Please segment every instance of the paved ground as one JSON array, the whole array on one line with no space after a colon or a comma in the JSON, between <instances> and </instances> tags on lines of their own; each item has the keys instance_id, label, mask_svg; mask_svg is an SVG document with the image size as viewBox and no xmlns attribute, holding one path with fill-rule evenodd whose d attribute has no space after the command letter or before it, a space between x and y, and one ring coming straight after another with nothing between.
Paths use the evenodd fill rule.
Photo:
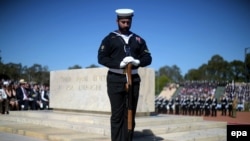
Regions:
<instances>
[{"instance_id":1,"label":"paved ground","mask_svg":"<svg viewBox=\"0 0 250 141\"><path fill-rule=\"evenodd\" d=\"M204 120L220 121L227 121L228 124L250 124L250 112L237 112L236 117L236 118L229 117L228 115L226 116L221 116L221 112L220 111L217 113L217 117L210 117L212 116L207 117L203 117Z\"/></svg>"},{"instance_id":2,"label":"paved ground","mask_svg":"<svg viewBox=\"0 0 250 141\"><path fill-rule=\"evenodd\" d=\"M15 134L6 133L0 132L0 141L46 141L44 140L38 139L26 136Z\"/></svg>"}]
</instances>

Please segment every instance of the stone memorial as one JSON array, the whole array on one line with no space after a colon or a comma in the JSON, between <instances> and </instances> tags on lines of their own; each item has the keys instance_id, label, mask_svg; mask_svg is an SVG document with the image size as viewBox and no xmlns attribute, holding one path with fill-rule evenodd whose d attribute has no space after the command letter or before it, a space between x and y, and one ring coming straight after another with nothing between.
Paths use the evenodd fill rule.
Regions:
<instances>
[{"instance_id":1,"label":"stone memorial","mask_svg":"<svg viewBox=\"0 0 250 141\"><path fill-rule=\"evenodd\" d=\"M110 113L111 110L108 96L107 91L106 77L108 69L106 68L89 68L85 69L76 69L70 70L50 71L50 107L55 109L62 110L82 111L87 112L99 112ZM153 69L147 68L140 68L139 73L141 77L141 85L138 104L137 113L149 113L155 110L154 104L155 84L155 73Z\"/></svg>"}]
</instances>

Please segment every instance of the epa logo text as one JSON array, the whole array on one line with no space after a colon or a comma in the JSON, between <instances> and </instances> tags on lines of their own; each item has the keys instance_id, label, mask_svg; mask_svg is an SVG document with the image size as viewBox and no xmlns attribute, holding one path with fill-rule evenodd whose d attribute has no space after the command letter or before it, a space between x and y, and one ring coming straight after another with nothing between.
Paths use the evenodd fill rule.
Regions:
<instances>
[{"instance_id":1,"label":"epa logo text","mask_svg":"<svg viewBox=\"0 0 250 141\"><path fill-rule=\"evenodd\" d=\"M247 131L231 131L231 136L236 137L237 138L242 136L245 137L247 136Z\"/></svg>"}]
</instances>

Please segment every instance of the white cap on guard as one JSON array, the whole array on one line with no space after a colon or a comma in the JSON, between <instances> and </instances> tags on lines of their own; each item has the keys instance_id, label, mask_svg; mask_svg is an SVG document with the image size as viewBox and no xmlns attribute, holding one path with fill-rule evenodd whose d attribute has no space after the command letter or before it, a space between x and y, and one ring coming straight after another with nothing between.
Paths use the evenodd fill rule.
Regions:
<instances>
[{"instance_id":1,"label":"white cap on guard","mask_svg":"<svg viewBox=\"0 0 250 141\"><path fill-rule=\"evenodd\" d=\"M116 12L117 16L121 18L124 17L128 17L132 18L133 16L134 10L130 9L118 9L114 12Z\"/></svg>"}]
</instances>

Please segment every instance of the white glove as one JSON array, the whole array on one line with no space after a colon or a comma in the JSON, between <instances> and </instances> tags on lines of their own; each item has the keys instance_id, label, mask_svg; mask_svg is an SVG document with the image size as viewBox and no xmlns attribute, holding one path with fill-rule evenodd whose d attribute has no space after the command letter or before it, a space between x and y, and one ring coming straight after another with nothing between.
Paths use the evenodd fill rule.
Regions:
<instances>
[{"instance_id":1,"label":"white glove","mask_svg":"<svg viewBox=\"0 0 250 141\"><path fill-rule=\"evenodd\" d=\"M132 63L134 66L138 66L140 63L141 62L137 59L135 59L131 56L127 56L129 57L126 57L122 60L125 62L128 64L128 63Z\"/></svg>"},{"instance_id":2,"label":"white glove","mask_svg":"<svg viewBox=\"0 0 250 141\"><path fill-rule=\"evenodd\" d=\"M124 68L126 65L134 60L134 58L130 56L125 57L123 60L122 60L120 64L120 68Z\"/></svg>"},{"instance_id":3,"label":"white glove","mask_svg":"<svg viewBox=\"0 0 250 141\"><path fill-rule=\"evenodd\" d=\"M124 68L127 64L123 61L121 61L120 66L120 68Z\"/></svg>"},{"instance_id":4,"label":"white glove","mask_svg":"<svg viewBox=\"0 0 250 141\"><path fill-rule=\"evenodd\" d=\"M128 56L124 58L123 61L124 62L127 64L133 61L135 59L131 56Z\"/></svg>"},{"instance_id":5,"label":"white glove","mask_svg":"<svg viewBox=\"0 0 250 141\"><path fill-rule=\"evenodd\" d=\"M135 59L131 62L134 66L138 66L140 63L141 62L137 59Z\"/></svg>"}]
</instances>

